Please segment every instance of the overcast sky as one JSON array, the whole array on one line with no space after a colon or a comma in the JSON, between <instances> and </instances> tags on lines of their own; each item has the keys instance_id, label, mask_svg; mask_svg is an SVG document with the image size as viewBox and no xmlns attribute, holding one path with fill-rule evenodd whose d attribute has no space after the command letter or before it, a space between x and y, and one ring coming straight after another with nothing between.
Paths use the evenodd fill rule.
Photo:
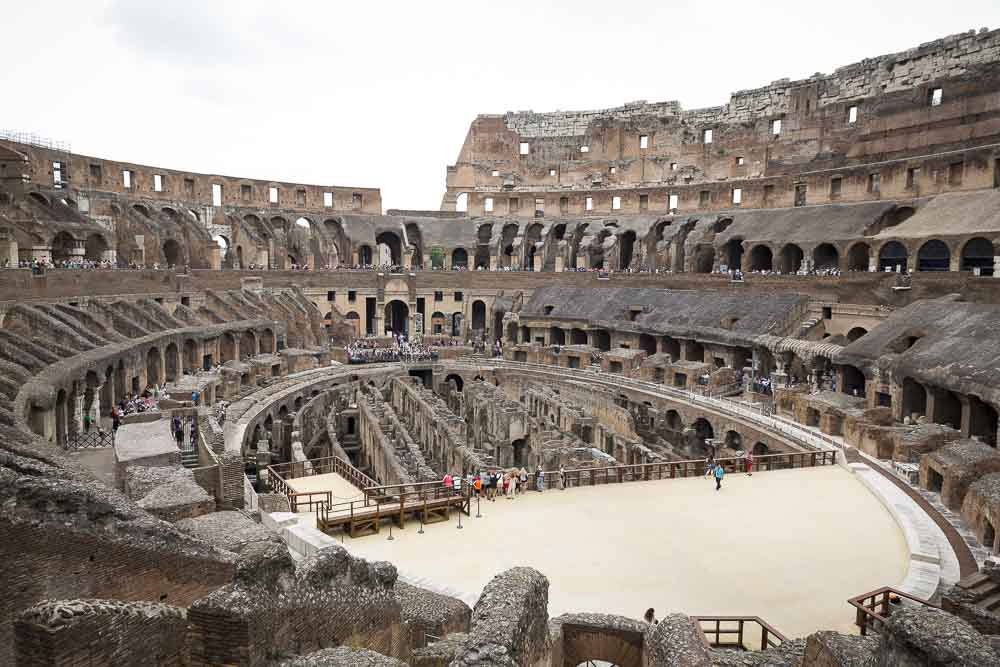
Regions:
<instances>
[{"instance_id":1,"label":"overcast sky","mask_svg":"<svg viewBox=\"0 0 1000 667\"><path fill-rule=\"evenodd\" d=\"M438 209L444 188L446 166L454 162L474 115L532 109L536 111L602 108L637 100L679 100L686 109L723 104L732 91L764 85L780 77L802 78L880 54L902 50L947 34L1000 25L1000 0L967 0L952 3L907 1L749 2L542 0L385 2L214 0L4 1L2 38L8 57L0 71L0 129L30 132L71 143L73 152L192 171L329 185L381 187L384 208Z\"/></svg>"}]
</instances>

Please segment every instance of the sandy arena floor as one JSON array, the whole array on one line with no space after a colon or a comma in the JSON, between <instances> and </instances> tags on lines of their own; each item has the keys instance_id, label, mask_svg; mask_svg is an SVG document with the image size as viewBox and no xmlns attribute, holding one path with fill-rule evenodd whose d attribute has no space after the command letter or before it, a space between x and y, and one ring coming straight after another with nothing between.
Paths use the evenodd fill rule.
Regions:
<instances>
[{"instance_id":1,"label":"sandy arena floor","mask_svg":"<svg viewBox=\"0 0 1000 667\"><path fill-rule=\"evenodd\" d=\"M344 540L345 546L360 557L392 561L404 572L477 595L496 573L518 565L533 566L550 579L549 614L553 617L566 612L608 612L639 618L650 605L661 615L674 610L694 615L759 615L789 637L804 636L820 628L853 632L853 611L846 599L884 585L897 585L907 574L907 553L903 535L882 504L843 468L829 467L726 476L723 491L716 493L713 481L703 478L634 483L538 493L481 505L482 518L463 517L464 530L456 530L457 520L427 526L424 535L417 534L418 524L409 522L404 530L394 529L395 541L387 541L388 525L376 536Z\"/></svg>"}]
</instances>

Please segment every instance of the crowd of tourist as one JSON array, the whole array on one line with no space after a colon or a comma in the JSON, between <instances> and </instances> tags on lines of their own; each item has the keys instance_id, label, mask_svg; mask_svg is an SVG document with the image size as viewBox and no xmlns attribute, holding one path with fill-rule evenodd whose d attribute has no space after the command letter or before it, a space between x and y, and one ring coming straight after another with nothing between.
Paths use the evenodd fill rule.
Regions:
<instances>
[{"instance_id":1,"label":"crowd of tourist","mask_svg":"<svg viewBox=\"0 0 1000 667\"><path fill-rule=\"evenodd\" d=\"M394 334L388 343L373 338L365 339L357 339L344 347L350 364L357 364L387 362L398 362L433 361L437 359L438 355L430 346L408 340L404 334Z\"/></svg>"},{"instance_id":2,"label":"crowd of tourist","mask_svg":"<svg viewBox=\"0 0 1000 667\"><path fill-rule=\"evenodd\" d=\"M442 481L444 488L461 495L463 488L471 490L470 495L489 501L494 501L500 496L510 499L528 491L529 473L524 467L515 468L509 470L493 469L476 473L471 471L465 475L446 473ZM566 489L566 477L565 470L561 465L558 471L547 474L555 479L550 482L554 488ZM543 493L546 483L546 473L540 466L534 473L534 491Z\"/></svg>"}]
</instances>

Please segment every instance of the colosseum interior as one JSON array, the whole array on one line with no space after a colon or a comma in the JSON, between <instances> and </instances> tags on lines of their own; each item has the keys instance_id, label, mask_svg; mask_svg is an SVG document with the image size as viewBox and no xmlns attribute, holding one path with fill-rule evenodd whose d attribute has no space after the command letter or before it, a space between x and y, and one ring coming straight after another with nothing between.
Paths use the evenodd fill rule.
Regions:
<instances>
[{"instance_id":1,"label":"colosseum interior","mask_svg":"<svg viewBox=\"0 0 1000 667\"><path fill-rule=\"evenodd\" d=\"M0 665L89 665L737 666L999 665L1000 637L1000 30L960 33L814 76L736 92L721 106L692 110L670 101L577 112L483 114L475 118L447 176L439 211L383 210L380 190L279 182L183 171L73 153L58 143L12 134L0 139L0 534L5 592L0 601Z\"/></svg>"}]
</instances>

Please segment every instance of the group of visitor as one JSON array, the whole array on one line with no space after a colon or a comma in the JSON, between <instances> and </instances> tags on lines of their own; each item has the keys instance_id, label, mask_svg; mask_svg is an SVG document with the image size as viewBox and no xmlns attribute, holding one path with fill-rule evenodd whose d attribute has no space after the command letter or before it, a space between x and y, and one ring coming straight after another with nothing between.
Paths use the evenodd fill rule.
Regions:
<instances>
[{"instance_id":1,"label":"group of visitor","mask_svg":"<svg viewBox=\"0 0 1000 667\"><path fill-rule=\"evenodd\" d=\"M470 472L465 475L446 473L443 479L443 486L457 494L461 493L463 486L471 490L469 494L490 501L495 501L499 495L511 500L528 490L529 474L525 467L507 470L493 469L476 473ZM536 492L543 492L546 484L546 472L539 466L534 473L534 488ZM553 488L566 489L566 475L564 467L560 466L557 472L549 473L549 477L555 476Z\"/></svg>"},{"instance_id":2,"label":"group of visitor","mask_svg":"<svg viewBox=\"0 0 1000 667\"><path fill-rule=\"evenodd\" d=\"M722 482L725 475L725 469L721 461L715 460L713 454L710 452L705 461L705 477L710 477L716 481L716 491L721 490ZM748 476L752 476L752 472L754 463L754 458L751 450L746 450L743 455L742 460L744 471Z\"/></svg>"},{"instance_id":3,"label":"group of visitor","mask_svg":"<svg viewBox=\"0 0 1000 667\"><path fill-rule=\"evenodd\" d=\"M179 449L184 449L184 435L186 427L189 433L189 448L195 448L199 434L197 418L193 417L189 418L185 418L175 415L171 421L171 431Z\"/></svg>"},{"instance_id":4,"label":"group of visitor","mask_svg":"<svg viewBox=\"0 0 1000 667\"><path fill-rule=\"evenodd\" d=\"M398 362L433 361L437 359L437 354L429 346L409 340L404 334L394 334L391 338L391 342L387 344L378 339L357 339L344 347L350 364L378 363L383 362Z\"/></svg>"}]
</instances>

